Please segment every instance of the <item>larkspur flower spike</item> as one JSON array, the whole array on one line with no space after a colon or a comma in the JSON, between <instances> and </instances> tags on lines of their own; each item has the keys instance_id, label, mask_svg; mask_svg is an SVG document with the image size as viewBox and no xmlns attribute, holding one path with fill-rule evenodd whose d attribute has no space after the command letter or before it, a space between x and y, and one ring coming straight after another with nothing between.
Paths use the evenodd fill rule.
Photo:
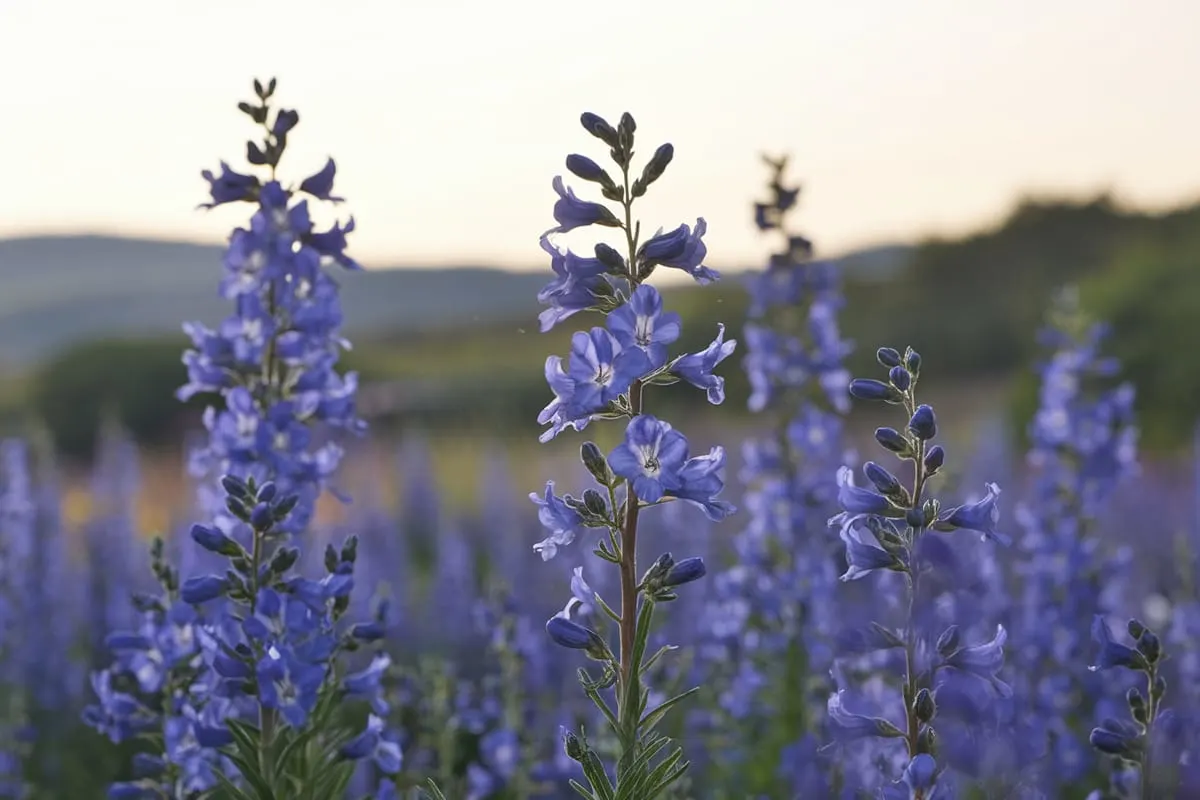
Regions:
<instances>
[{"instance_id":1,"label":"larkspur flower spike","mask_svg":"<svg viewBox=\"0 0 1200 800\"><path fill-rule=\"evenodd\" d=\"M261 129L263 140L246 144L248 161L269 173L264 177L235 172L222 161L220 174L204 171L212 199L204 208L241 201L255 208L250 226L233 231L226 256L221 292L237 309L215 330L189 325L194 347L185 354L189 383L178 392L181 400L200 393L219 394L225 409L205 412L210 443L191 459L197 477L211 481L206 499L213 521L191 527L191 541L227 564L223 571L180 578L157 543L152 557L164 595L150 604L147 621L152 630L174 629L177 645L152 684L143 683L138 697L112 689L112 676L131 670L130 653L149 657L149 637L113 636L117 665L93 678L101 705L87 715L89 722L118 739L149 732L157 734L154 770L136 781L113 785L113 797L176 797L232 785L279 797L292 795L298 785L320 797L339 796L358 760L371 759L381 774L380 794L390 791L403 759L396 736L387 730L381 680L391 661L380 652L365 670L342 676L344 655L379 639L370 626L343 625L353 586L358 539L351 537L339 548L327 545L322 578L299 575L299 540L342 455L336 441L312 448L314 426L359 433L364 427L355 414L356 377L334 369L344 342L337 286L326 267L358 268L344 250L353 221L316 232L310 217L309 200L341 202L333 192L336 167L332 159L291 191L275 175L300 116L293 110L271 108L276 82L255 82L257 101L238 106ZM372 707L365 730L356 736L343 729L337 710L351 697Z\"/></svg>"},{"instance_id":2,"label":"larkspur flower spike","mask_svg":"<svg viewBox=\"0 0 1200 800\"><path fill-rule=\"evenodd\" d=\"M555 645L582 652L603 666L599 680L580 670L582 688L606 719L620 748L615 771L607 772L585 737L566 734L566 755L580 765L596 796L628 795L652 800L681 778L687 766L673 746L655 758L638 758L643 751L656 752L666 743L651 723L682 699L679 695L648 711L647 665L662 656L646 654L655 608L676 599L676 589L703 578L707 569L699 556L676 561L665 553L639 581L636 554L641 511L677 500L697 507L711 519L722 519L735 509L717 496L723 488L724 451L718 446L705 455L692 456L687 438L669 423L646 412L644 402L648 387L684 381L704 391L712 404L724 401L724 380L713 369L736 348L720 326L715 341L702 352L671 357L668 349L682 333L680 315L664 309L663 297L647 281L659 266L685 270L701 285L718 279L717 273L704 265L706 224L702 218L640 242L640 224L633 221L633 204L663 175L675 152L669 144L658 148L638 176L631 172L636 123L625 113L616 127L590 112L580 119L585 129L608 146L615 175L587 156L572 153L565 162L569 173L599 187L602 200L619 205L615 212L603 202L583 199L559 177L554 178L556 225L540 239L557 277L538 296L549 308L541 314L542 331L583 311L605 314L605 324L574 333L569 357L549 356L544 371L554 397L537 419L549 427L540 439L545 442L568 429L582 430L596 419L626 419L624 439L606 456L593 442L584 443L580 458L599 488L588 488L579 496L557 494L550 480L543 494L531 494L549 535L533 547L547 561L590 529L604 531L593 552L620 571L620 601L611 606L587 586L577 568L570 602L547 622L546 631ZM624 251L604 243L596 244L594 259L559 250L551 238L554 234L594 226L620 229ZM619 646L613 649L602 632L573 617L581 608L602 606L619 628Z\"/></svg>"},{"instance_id":3,"label":"larkspur flower spike","mask_svg":"<svg viewBox=\"0 0 1200 800\"><path fill-rule=\"evenodd\" d=\"M916 400L922 358L913 349L880 348L876 358L888 372L887 380L855 379L848 384L850 394L857 399L901 406L907 419L903 429L879 428L874 436L883 449L909 464L914 479L906 488L894 474L871 461L862 469L870 486L857 487L852 469L843 466L838 473L838 501L842 511L830 519L846 546L847 569L841 580L856 580L878 572L896 572L904 575L908 613L899 636L876 622L872 628L887 635L874 637L873 647L904 650L902 682L903 724L898 726L884 720L847 713L838 694L830 700L829 715L834 732L844 737L899 738L905 742L907 763L899 783L883 788L884 795L928 800L936 794L943 768L931 753L939 690L957 674L990 687L990 699L1009 699L1013 691L1000 677L1007 631L999 625L990 641L962 647L959 626L951 625L936 639L934 670L919 669L917 655L931 644L923 641L914 612L920 602L927 601L920 592L923 574L936 562L923 563L936 544L925 537L960 529L973 530L994 541L1008 541L999 530L998 487L989 483L984 499L946 510L930 494L930 479L944 465L944 451L931 443L939 433L934 409Z\"/></svg>"}]
</instances>

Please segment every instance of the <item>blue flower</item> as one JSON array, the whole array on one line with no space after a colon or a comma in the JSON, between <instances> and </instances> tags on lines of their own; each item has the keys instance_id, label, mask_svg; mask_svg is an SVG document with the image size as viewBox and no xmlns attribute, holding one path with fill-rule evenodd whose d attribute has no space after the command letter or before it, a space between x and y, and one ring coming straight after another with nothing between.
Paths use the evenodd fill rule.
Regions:
<instances>
[{"instance_id":1,"label":"blue flower","mask_svg":"<svg viewBox=\"0 0 1200 800\"><path fill-rule=\"evenodd\" d=\"M1004 664L1004 645L1007 639L1007 632L1002 625L998 625L993 639L986 643L957 649L944 659L944 664L988 682L1002 698L1012 697L1012 689L996 675Z\"/></svg>"},{"instance_id":2,"label":"blue flower","mask_svg":"<svg viewBox=\"0 0 1200 800\"><path fill-rule=\"evenodd\" d=\"M287 723L297 729L302 728L316 705L321 687L325 680L327 668L325 664L319 662L313 663L302 660L289 648L271 645L256 666L260 702L264 707L278 710Z\"/></svg>"},{"instance_id":3,"label":"blue flower","mask_svg":"<svg viewBox=\"0 0 1200 800\"><path fill-rule=\"evenodd\" d=\"M400 772L403 765L403 754L396 736L387 731L384 721L374 714L370 714L365 730L341 748L340 752L343 758L354 760L371 759L385 775L394 775Z\"/></svg>"},{"instance_id":4,"label":"blue flower","mask_svg":"<svg viewBox=\"0 0 1200 800\"><path fill-rule=\"evenodd\" d=\"M305 179L300 186L300 190L320 199L332 202L342 202L344 198L331 196L336 170L334 159L329 158L324 166L320 171Z\"/></svg>"},{"instance_id":5,"label":"blue flower","mask_svg":"<svg viewBox=\"0 0 1200 800\"><path fill-rule=\"evenodd\" d=\"M220 576L210 574L188 578L183 584L180 590L180 595L184 602L196 605L212 600L223 595L229 586L226 579Z\"/></svg>"},{"instance_id":6,"label":"blue flower","mask_svg":"<svg viewBox=\"0 0 1200 800\"><path fill-rule=\"evenodd\" d=\"M361 671L349 674L343 680L343 687L349 697L367 700L373 712L382 717L388 714L389 706L383 694L384 690L382 680L391 664L391 658L384 652L375 655L369 665Z\"/></svg>"},{"instance_id":7,"label":"blue flower","mask_svg":"<svg viewBox=\"0 0 1200 800\"><path fill-rule=\"evenodd\" d=\"M591 413L577 413L572 404L575 391L575 382L562 366L563 359L556 355L550 355L545 362L545 377L554 395L554 399L538 414L538 424L551 426L539 436L539 442L546 443L566 428L571 428L581 432L587 426L591 418Z\"/></svg>"},{"instance_id":8,"label":"blue flower","mask_svg":"<svg viewBox=\"0 0 1200 800\"><path fill-rule=\"evenodd\" d=\"M853 520L842 525L839 534L846 547L847 570L839 579L845 582L860 579L877 570L890 570L902 568L904 564L898 557L880 547L876 543L866 541L863 528Z\"/></svg>"},{"instance_id":9,"label":"blue flower","mask_svg":"<svg viewBox=\"0 0 1200 800\"><path fill-rule=\"evenodd\" d=\"M719 522L736 511L736 507L726 501L715 498L724 488L724 472L726 456L724 448L715 445L707 454L689 458L679 471L680 487L666 490L666 495L676 497L699 507L712 522Z\"/></svg>"},{"instance_id":10,"label":"blue flower","mask_svg":"<svg viewBox=\"0 0 1200 800\"><path fill-rule=\"evenodd\" d=\"M711 404L721 404L724 399L724 378L713 374L713 369L723 360L733 353L737 344L736 340L723 341L725 326L719 323L717 337L705 350L684 356L675 361L671 368L672 372L698 388L706 390L708 399Z\"/></svg>"},{"instance_id":11,"label":"blue flower","mask_svg":"<svg viewBox=\"0 0 1200 800\"><path fill-rule=\"evenodd\" d=\"M562 252L550 242L548 235L543 235L539 241L541 248L551 256L551 267L557 277L538 292L538 302L552 307L541 312L539 318L541 332L547 332L560 322L580 311L592 308L596 303L598 293L608 294L612 291L605 277L606 267L598 258L587 258L579 256L569 250Z\"/></svg>"},{"instance_id":12,"label":"blue flower","mask_svg":"<svg viewBox=\"0 0 1200 800\"><path fill-rule=\"evenodd\" d=\"M640 247L638 253L639 260L647 267L659 265L680 269L688 273L700 284L706 284L719 280L719 273L701 265L708 252L702 238L706 231L706 221L698 217L694 230L684 223L669 233L659 232Z\"/></svg>"},{"instance_id":13,"label":"blue flower","mask_svg":"<svg viewBox=\"0 0 1200 800\"><path fill-rule=\"evenodd\" d=\"M1143 746L1141 731L1131 723L1111 718L1107 718L1102 721L1101 725L1090 732L1089 741L1097 750L1112 755L1132 759L1136 759L1140 757Z\"/></svg>"},{"instance_id":14,"label":"blue flower","mask_svg":"<svg viewBox=\"0 0 1200 800\"><path fill-rule=\"evenodd\" d=\"M649 359L645 352L638 348L622 349L620 344L605 328L595 327L589 333L577 332L573 335L571 357L567 373L575 384L569 401L573 414L578 416L599 411L629 389L634 381L651 371Z\"/></svg>"},{"instance_id":15,"label":"blue flower","mask_svg":"<svg viewBox=\"0 0 1200 800\"><path fill-rule=\"evenodd\" d=\"M837 479L838 491L837 500L844 513L833 518L840 521L850 516L873 515L883 515L893 508L891 503L884 495L855 486L853 470L847 466L841 466L837 473Z\"/></svg>"},{"instance_id":16,"label":"blue flower","mask_svg":"<svg viewBox=\"0 0 1200 800\"><path fill-rule=\"evenodd\" d=\"M225 161L220 161L221 173L216 176L209 170L205 170L201 173L203 178L210 184L210 192L213 202L200 206L204 208L212 208L225 203L252 200L260 185L257 177L234 172Z\"/></svg>"},{"instance_id":17,"label":"blue flower","mask_svg":"<svg viewBox=\"0 0 1200 800\"><path fill-rule=\"evenodd\" d=\"M939 530L965 529L979 532L984 540L991 540L1003 545L1009 544L1011 540L1008 536L997 531L996 526L999 521L1000 513L996 501L1002 490L994 483L986 483L986 496L977 502L956 507L937 520L934 527Z\"/></svg>"},{"instance_id":18,"label":"blue flower","mask_svg":"<svg viewBox=\"0 0 1200 800\"><path fill-rule=\"evenodd\" d=\"M539 506L539 519L544 527L551 531L551 535L534 546L534 550L540 553L544 562L552 559L556 554L558 547L569 545L575 538L582 526L582 517L577 511L566 504L565 499L560 498L554 494L554 481L547 481L543 499L534 492L529 495L530 499Z\"/></svg>"},{"instance_id":19,"label":"blue flower","mask_svg":"<svg viewBox=\"0 0 1200 800\"><path fill-rule=\"evenodd\" d=\"M683 434L673 428L670 424L651 415L643 414L632 419L627 427L624 442L614 448L609 457L610 466L615 474L628 480L640 500L650 503L657 503L667 491L678 490L682 487L680 472L688 457L688 443Z\"/></svg>"},{"instance_id":20,"label":"blue flower","mask_svg":"<svg viewBox=\"0 0 1200 800\"><path fill-rule=\"evenodd\" d=\"M1091 627L1092 639L1101 646L1094 665L1089 666L1089 671L1096 671L1119 666L1134 670L1143 670L1147 668L1148 664L1144 656L1136 650L1114 641L1107 623L1102 615L1095 615Z\"/></svg>"},{"instance_id":21,"label":"blue flower","mask_svg":"<svg viewBox=\"0 0 1200 800\"><path fill-rule=\"evenodd\" d=\"M565 188L562 176L555 176L552 186L559 197L554 206L553 214L558 226L546 232L567 232L576 228L596 224L612 227L619 227L620 223L608 208L598 203L580 200L570 188Z\"/></svg>"},{"instance_id":22,"label":"blue flower","mask_svg":"<svg viewBox=\"0 0 1200 800\"><path fill-rule=\"evenodd\" d=\"M892 738L903 737L903 733L886 719L855 714L847 711L844 707L845 690L839 690L828 699L827 710L831 724L831 732L836 740L843 743L871 737Z\"/></svg>"},{"instance_id":23,"label":"blue flower","mask_svg":"<svg viewBox=\"0 0 1200 800\"><path fill-rule=\"evenodd\" d=\"M665 364L667 359L667 345L677 340L681 332L680 316L674 312L662 312L662 297L657 290L648 284L642 284L632 294L628 302L609 314L607 320L607 328L624 348L640 348L648 354L651 369L657 369Z\"/></svg>"}]
</instances>

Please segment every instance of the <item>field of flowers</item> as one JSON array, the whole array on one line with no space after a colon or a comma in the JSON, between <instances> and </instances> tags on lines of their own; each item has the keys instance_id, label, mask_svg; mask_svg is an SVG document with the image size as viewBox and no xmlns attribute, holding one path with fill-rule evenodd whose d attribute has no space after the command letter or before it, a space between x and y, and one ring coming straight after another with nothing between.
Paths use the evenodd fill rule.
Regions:
<instances>
[{"instance_id":1,"label":"field of flowers","mask_svg":"<svg viewBox=\"0 0 1200 800\"><path fill-rule=\"evenodd\" d=\"M474 495L470 513L447 515L433 470L436 442L410 436L401 447L396 510L379 497L378 482L345 480L372 435L356 413L357 378L337 364L345 347L336 272L360 268L347 251L354 219L315 229L309 204L337 204L334 161L297 184L277 173L300 115L274 104L274 79L239 107L260 132L245 148L250 168L205 171L210 206L241 203L249 221L231 233L223 270L212 270L231 315L214 329L190 323L182 401L198 395L212 402L186 467L194 497L149 545L136 506L146 483L136 446L114 433L100 450L83 525L64 521L64 479L35 436L0 443L0 797L62 800L97 798L296 800L420 797L477 800L584 797L599 800L811 798L1200 798L1200 473L1139 463L1134 392L1106 351L1105 331L1068 287L1047 302L1038 408L1019 453L985 430L955 447L920 387L939 357L895 342L848 342L838 331L844 308L837 264L820 260L790 221L799 196L782 160L767 160L769 183L753 215L773 256L746 283L750 318L727 320L696 353L676 349L686 319L666 307L652 280L661 269L683 270L702 286L722 278L706 265L705 219L667 229L638 217L638 202L675 165L672 145L640 142L634 117L581 116L587 140L610 164L569 154L542 246L552 271L542 292L541 331L578 324L569 353L546 354L547 406L529 425L530 439L576 441L578 460L544 459L535 486L501 448L469 441L456 465ZM697 406L721 407L728 369L746 371L759 424L690 431L655 415L663 393L690 393ZM854 377L843 364L855 347L877 350L878 372ZM580 228L600 231L590 256L562 248L560 235ZM854 407L870 406L890 420L873 431L848 429ZM335 519L315 513L332 496L345 506Z\"/></svg>"}]
</instances>

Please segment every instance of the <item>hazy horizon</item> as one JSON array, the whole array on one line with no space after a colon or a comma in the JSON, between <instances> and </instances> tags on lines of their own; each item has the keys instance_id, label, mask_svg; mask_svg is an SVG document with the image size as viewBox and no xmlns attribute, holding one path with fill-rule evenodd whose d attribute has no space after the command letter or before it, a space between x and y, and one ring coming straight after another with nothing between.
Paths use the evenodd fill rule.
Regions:
<instances>
[{"instance_id":1,"label":"hazy horizon","mask_svg":"<svg viewBox=\"0 0 1200 800\"><path fill-rule=\"evenodd\" d=\"M436 266L459 263L523 270L544 263L536 238L553 224L551 182L567 153L604 154L577 123L584 109L615 119L626 108L638 119L642 156L669 139L677 159L643 204L644 225L652 229L707 218L710 261L717 267L758 263L767 249L748 213L766 178L758 153L788 151L803 187L798 226L828 254L956 234L998 221L1023 195L1085 197L1107 190L1135 208L1157 209L1200 198L1200 177L1187 171L1200 123L1189 77L1200 73L1200 53L1190 38L1200 27L1200 6L1179 0L1029 3L975 2L968 7L942 0L904 7L876 0L830 8L763 0L742 5L736 15L703 15L701 7L672 0L610 2L600 18L587 6L534 0L502 7L471 1L405 5L365 2L331 11L311 0L283 4L215 2L186 10L148 0L117 0L101 5L64 1L0 6L0 70L27 78L4 87L5 125L0 138L0 236L93 234L217 244L247 216L243 207L196 212L207 187L198 174L224 160L241 169L244 142L254 129L236 109L255 77L279 77L278 101L302 114L281 171L298 182L331 155L338 161L339 215L357 218L351 250L367 264ZM595 239L583 234L563 240L581 249ZM628 34L612 21L630 19Z\"/></svg>"}]
</instances>

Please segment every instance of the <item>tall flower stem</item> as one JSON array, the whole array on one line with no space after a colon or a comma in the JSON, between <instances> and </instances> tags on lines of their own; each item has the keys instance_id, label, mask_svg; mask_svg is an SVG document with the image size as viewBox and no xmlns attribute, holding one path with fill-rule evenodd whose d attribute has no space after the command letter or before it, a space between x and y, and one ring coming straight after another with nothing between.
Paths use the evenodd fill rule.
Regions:
<instances>
[{"instance_id":1,"label":"tall flower stem","mask_svg":"<svg viewBox=\"0 0 1200 800\"><path fill-rule=\"evenodd\" d=\"M621 533L621 558L620 571L621 593L619 666L620 665L620 695L618 699L618 718L622 731L623 749L631 750L636 740L640 699L640 676L635 659L635 645L638 620L638 599L639 595L636 553L640 503L631 481L626 486L626 507ZM622 167L623 187L624 228L628 250L629 280L631 294L638 284L636 249L638 236L632 221L633 196L630 185L628 159ZM634 380L629 391L630 417L635 417L642 413L642 380ZM623 752L618 767L618 778L623 764L632 757L633 752Z\"/></svg>"}]
</instances>

